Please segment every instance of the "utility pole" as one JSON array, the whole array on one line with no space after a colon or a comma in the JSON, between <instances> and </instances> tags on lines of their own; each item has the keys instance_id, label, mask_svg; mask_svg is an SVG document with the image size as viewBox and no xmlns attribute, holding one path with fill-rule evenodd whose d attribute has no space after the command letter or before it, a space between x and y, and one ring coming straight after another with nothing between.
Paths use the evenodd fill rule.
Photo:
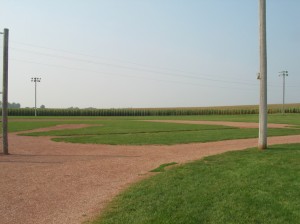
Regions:
<instances>
[{"instance_id":1,"label":"utility pole","mask_svg":"<svg viewBox=\"0 0 300 224\"><path fill-rule=\"evenodd\" d=\"M3 79L2 98L2 143L3 153L4 155L8 155L8 112L7 108L8 106L8 49L9 33L9 29L5 28L3 33L0 33L4 35L3 44Z\"/></svg>"},{"instance_id":2,"label":"utility pole","mask_svg":"<svg viewBox=\"0 0 300 224\"><path fill-rule=\"evenodd\" d=\"M259 18L260 50L260 77L259 75L260 83L260 95L259 116L259 137L258 148L262 150L267 148L267 56L266 33L266 0L259 0Z\"/></svg>"},{"instance_id":3,"label":"utility pole","mask_svg":"<svg viewBox=\"0 0 300 224\"><path fill-rule=\"evenodd\" d=\"M279 71L279 76L282 76L283 78L283 92L282 107L282 114L286 113L285 112L285 77L288 76L288 71L281 71L280 73Z\"/></svg>"},{"instance_id":4,"label":"utility pole","mask_svg":"<svg viewBox=\"0 0 300 224\"><path fill-rule=\"evenodd\" d=\"M41 78L33 77L32 79L31 77L31 82L34 82L35 84L35 116L37 116L37 82L40 82L41 80Z\"/></svg>"}]
</instances>

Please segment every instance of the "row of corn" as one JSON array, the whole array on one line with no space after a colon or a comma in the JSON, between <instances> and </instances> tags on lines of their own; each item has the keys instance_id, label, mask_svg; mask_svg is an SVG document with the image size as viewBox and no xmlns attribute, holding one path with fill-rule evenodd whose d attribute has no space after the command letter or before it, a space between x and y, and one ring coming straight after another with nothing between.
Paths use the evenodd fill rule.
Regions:
<instances>
[{"instance_id":1,"label":"row of corn","mask_svg":"<svg viewBox=\"0 0 300 224\"><path fill-rule=\"evenodd\" d=\"M182 108L162 109L135 109L128 108L124 109L37 109L37 114L40 116L169 116L192 115L231 115L254 114L258 114L259 112L258 108L252 109L235 109L231 108L227 109L220 109L198 108L190 108L186 109ZM21 108L19 109L8 109L8 116L34 116L35 110L31 108ZM284 113L300 113L300 107L294 107L292 108L286 108ZM269 108L268 111L269 114L278 113L282 112L281 108Z\"/></svg>"}]
</instances>

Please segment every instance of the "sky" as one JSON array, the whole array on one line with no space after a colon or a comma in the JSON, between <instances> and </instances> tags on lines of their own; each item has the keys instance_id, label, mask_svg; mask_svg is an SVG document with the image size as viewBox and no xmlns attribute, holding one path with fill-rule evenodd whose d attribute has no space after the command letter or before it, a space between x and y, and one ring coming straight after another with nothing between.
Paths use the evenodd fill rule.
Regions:
<instances>
[{"instance_id":1,"label":"sky","mask_svg":"<svg viewBox=\"0 0 300 224\"><path fill-rule=\"evenodd\" d=\"M103 108L191 107L237 105L250 105L259 103L259 82L256 78L259 71L259 31L258 0L75 0L0 0L0 29L9 28L9 81L8 98L9 102L20 103L22 107L34 107L35 86L31 80L32 76L41 78L41 82L37 84L37 106L44 105L48 108L88 107ZM286 103L299 103L300 89L300 0L267 0L267 40L268 62L268 104L282 104L282 77L278 76L280 71L287 70L289 75L286 79ZM0 35L0 48L3 48L3 35Z\"/></svg>"}]
</instances>

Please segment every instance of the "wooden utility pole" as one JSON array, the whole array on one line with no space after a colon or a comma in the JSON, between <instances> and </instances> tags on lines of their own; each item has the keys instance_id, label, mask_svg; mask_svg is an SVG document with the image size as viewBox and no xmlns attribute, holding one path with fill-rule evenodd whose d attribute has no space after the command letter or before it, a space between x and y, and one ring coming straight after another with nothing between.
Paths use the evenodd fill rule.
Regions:
<instances>
[{"instance_id":1,"label":"wooden utility pole","mask_svg":"<svg viewBox=\"0 0 300 224\"><path fill-rule=\"evenodd\" d=\"M8 46L9 34L9 30L5 28L4 30L3 49L3 80L2 99L2 127L3 153L8 156L8 130L8 118L7 120L8 114L7 108L8 106Z\"/></svg>"},{"instance_id":2,"label":"wooden utility pole","mask_svg":"<svg viewBox=\"0 0 300 224\"><path fill-rule=\"evenodd\" d=\"M259 137L258 148L263 150L267 148L267 56L266 33L266 0L259 0L259 18L260 48L260 94L259 117Z\"/></svg>"}]
</instances>

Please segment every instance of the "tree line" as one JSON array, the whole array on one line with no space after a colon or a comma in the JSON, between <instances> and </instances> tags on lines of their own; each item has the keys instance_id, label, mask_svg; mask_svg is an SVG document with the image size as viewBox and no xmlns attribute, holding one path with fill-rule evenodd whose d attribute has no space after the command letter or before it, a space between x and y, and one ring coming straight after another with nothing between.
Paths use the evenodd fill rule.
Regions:
<instances>
[{"instance_id":1,"label":"tree line","mask_svg":"<svg viewBox=\"0 0 300 224\"><path fill-rule=\"evenodd\" d=\"M19 103L14 103L16 102L10 103L8 101L8 108L13 109L17 109L21 108L21 104ZM0 106L2 109L2 101L0 101Z\"/></svg>"}]
</instances>

